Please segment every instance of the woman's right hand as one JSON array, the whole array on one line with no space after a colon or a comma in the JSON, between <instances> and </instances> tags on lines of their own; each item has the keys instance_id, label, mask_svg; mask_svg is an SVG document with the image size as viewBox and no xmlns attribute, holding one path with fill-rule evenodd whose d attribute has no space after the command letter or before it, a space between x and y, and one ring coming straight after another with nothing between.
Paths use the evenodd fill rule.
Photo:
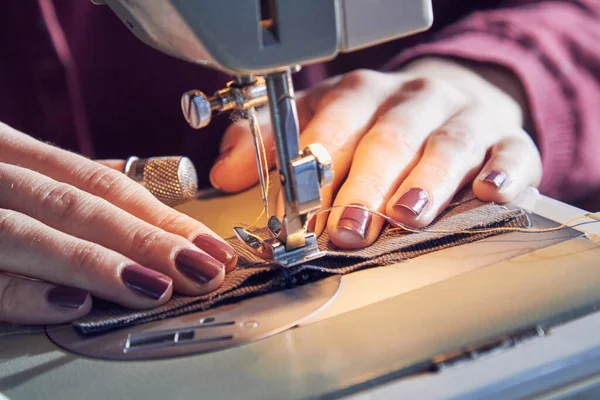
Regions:
<instances>
[{"instance_id":1,"label":"woman's right hand","mask_svg":"<svg viewBox=\"0 0 600 400\"><path fill-rule=\"evenodd\" d=\"M151 308L165 303L174 291L188 295L199 295L213 291L221 285L226 272L234 268L238 258L231 247L201 223L162 204L141 186L118 171L78 155L41 142L0 123L0 321L23 324L62 323L78 318L89 312L92 304L91 295L135 309Z\"/></svg>"}]
</instances>

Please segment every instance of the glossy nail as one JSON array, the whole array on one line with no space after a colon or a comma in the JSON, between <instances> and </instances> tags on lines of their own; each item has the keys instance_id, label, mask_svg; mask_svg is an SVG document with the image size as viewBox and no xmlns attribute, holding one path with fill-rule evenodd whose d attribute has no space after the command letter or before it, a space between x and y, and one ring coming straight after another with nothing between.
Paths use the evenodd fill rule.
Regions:
<instances>
[{"instance_id":1,"label":"glossy nail","mask_svg":"<svg viewBox=\"0 0 600 400\"><path fill-rule=\"evenodd\" d=\"M413 188L405 192L395 204L394 208L403 208L408 210L418 216L422 213L430 202L430 198L428 194L425 190L418 188Z\"/></svg>"},{"instance_id":2,"label":"glossy nail","mask_svg":"<svg viewBox=\"0 0 600 400\"><path fill-rule=\"evenodd\" d=\"M73 310L78 309L83 306L89 295L89 292L81 289L64 286L55 286L46 293L46 298L49 303L60 308L70 309Z\"/></svg>"},{"instance_id":3,"label":"glossy nail","mask_svg":"<svg viewBox=\"0 0 600 400\"><path fill-rule=\"evenodd\" d=\"M194 244L227 267L234 267L237 263L237 255L231 246L209 235L203 234L194 239Z\"/></svg>"},{"instance_id":4,"label":"glossy nail","mask_svg":"<svg viewBox=\"0 0 600 400\"><path fill-rule=\"evenodd\" d=\"M346 207L343 212L338 223L337 227L348 232L351 232L359 236L364 240L372 221L372 216L370 212L362 209L350 207ZM364 205L357 203L350 204L364 207Z\"/></svg>"},{"instance_id":5,"label":"glossy nail","mask_svg":"<svg viewBox=\"0 0 600 400\"><path fill-rule=\"evenodd\" d=\"M482 180L486 182L490 183L494 185L499 189L501 189L507 183L508 179L507 175L503 172L498 170L493 170L488 172L483 176Z\"/></svg>"},{"instance_id":6,"label":"glossy nail","mask_svg":"<svg viewBox=\"0 0 600 400\"><path fill-rule=\"evenodd\" d=\"M124 267L121 272L121 277L125 285L138 293L146 296L152 299L157 300L164 296L172 285L172 279L167 276L153 270L135 264Z\"/></svg>"},{"instance_id":7,"label":"glossy nail","mask_svg":"<svg viewBox=\"0 0 600 400\"><path fill-rule=\"evenodd\" d=\"M189 278L201 284L205 284L211 281L219 275L221 271L225 268L223 264L214 258L206 254L196 251L188 249L184 249L180 251L175 260L177 269L183 274Z\"/></svg>"}]
</instances>

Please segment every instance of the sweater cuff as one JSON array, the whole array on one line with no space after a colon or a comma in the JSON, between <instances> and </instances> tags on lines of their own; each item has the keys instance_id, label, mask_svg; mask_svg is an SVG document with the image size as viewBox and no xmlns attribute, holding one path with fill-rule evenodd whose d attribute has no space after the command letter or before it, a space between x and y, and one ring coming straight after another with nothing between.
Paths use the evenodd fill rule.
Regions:
<instances>
[{"instance_id":1,"label":"sweater cuff","mask_svg":"<svg viewBox=\"0 0 600 400\"><path fill-rule=\"evenodd\" d=\"M573 113L573 105L570 100L569 91L570 86L566 85L558 78L551 62L535 47L535 43L524 36L520 38L513 38L482 31L472 30L468 32L444 38L439 41L421 45L402 53L385 66L385 70L394 70L418 58L429 56L440 56L498 65L509 70L520 80L526 95L529 107L530 117L535 127L536 136L535 140L542 156L543 166L543 176L540 191L552 197L560 197L560 188L567 179L569 170L573 166L576 143L575 131L576 123Z\"/></svg>"}]
</instances>

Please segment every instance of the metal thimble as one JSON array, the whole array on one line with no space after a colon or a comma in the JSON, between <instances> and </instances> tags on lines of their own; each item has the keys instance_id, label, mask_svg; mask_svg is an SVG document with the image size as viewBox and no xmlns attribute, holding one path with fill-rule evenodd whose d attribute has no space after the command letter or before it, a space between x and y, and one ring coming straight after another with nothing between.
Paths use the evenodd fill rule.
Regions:
<instances>
[{"instance_id":1,"label":"metal thimble","mask_svg":"<svg viewBox=\"0 0 600 400\"><path fill-rule=\"evenodd\" d=\"M198 185L197 173L193 164L189 158L180 156L173 156L169 157L160 157L141 159L134 157L128 157L123 171L128 177L141 184L163 203L170 206L174 206L195 198L197 193Z\"/></svg>"}]
</instances>

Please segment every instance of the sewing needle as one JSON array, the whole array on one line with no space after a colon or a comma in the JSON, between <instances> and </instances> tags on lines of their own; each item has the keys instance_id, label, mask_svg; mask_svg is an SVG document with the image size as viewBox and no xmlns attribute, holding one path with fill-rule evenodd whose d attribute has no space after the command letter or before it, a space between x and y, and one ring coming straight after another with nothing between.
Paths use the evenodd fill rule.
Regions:
<instances>
[{"instance_id":1,"label":"sewing needle","mask_svg":"<svg viewBox=\"0 0 600 400\"><path fill-rule=\"evenodd\" d=\"M262 137L259 124L257 119L255 106L248 109L248 116L251 133L254 139L256 162L257 162L258 172L262 195L264 210L267 218L269 218L268 188L266 182L266 176L269 172L267 168L263 163L263 152L264 143L262 141ZM265 158L264 163L268 162Z\"/></svg>"}]
</instances>

